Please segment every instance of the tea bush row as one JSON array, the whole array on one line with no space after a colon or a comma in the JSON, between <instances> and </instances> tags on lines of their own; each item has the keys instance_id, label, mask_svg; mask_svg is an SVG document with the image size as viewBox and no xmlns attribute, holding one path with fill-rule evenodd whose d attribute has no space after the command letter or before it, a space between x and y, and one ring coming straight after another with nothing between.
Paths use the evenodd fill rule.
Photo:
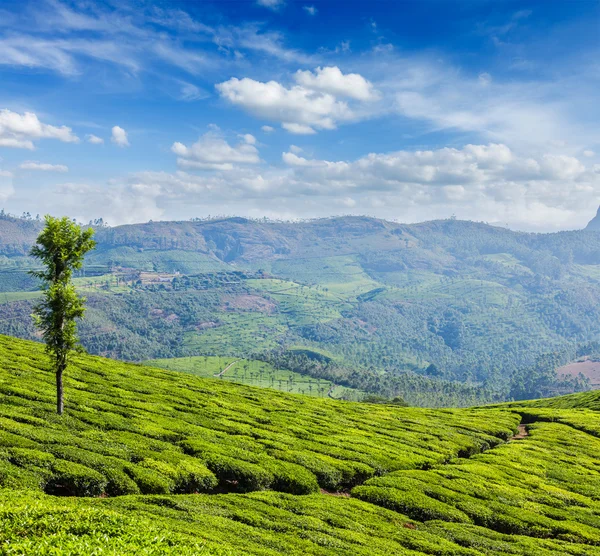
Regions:
<instances>
[{"instance_id":1,"label":"tea bush row","mask_svg":"<svg viewBox=\"0 0 600 556\"><path fill-rule=\"evenodd\" d=\"M66 415L59 419L54 413L54 381L42 345L0 336L0 460L2 464L0 486L39 488L49 492L78 495L173 494L197 492L247 491L270 489L297 494L315 493L319 487L332 491L347 490L375 476L402 469L421 469L494 447L512 434L521 417L509 411L426 410L318 399L248 387L89 356L78 357L65 378ZM63 462L75 464L69 471Z\"/></svg>"}]
</instances>

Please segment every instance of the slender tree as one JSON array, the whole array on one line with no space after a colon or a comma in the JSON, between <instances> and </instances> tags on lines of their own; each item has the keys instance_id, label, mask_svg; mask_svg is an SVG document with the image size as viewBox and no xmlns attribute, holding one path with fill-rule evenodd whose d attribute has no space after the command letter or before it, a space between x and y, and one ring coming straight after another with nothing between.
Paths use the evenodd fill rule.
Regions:
<instances>
[{"instance_id":1,"label":"slender tree","mask_svg":"<svg viewBox=\"0 0 600 556\"><path fill-rule=\"evenodd\" d=\"M37 326L42 332L47 351L53 359L53 366L56 376L57 400L57 414L63 415L63 374L68 365L71 353L79 345L76 329L76 319L83 317L85 298L78 295L72 282L73 271L81 268L85 254L95 247L92 228L82 231L80 226L65 217L57 218L46 215L45 226L37 239L37 243L31 250L30 254L41 261L45 268L40 271L32 271L32 274L42 280L44 292L42 300L34 307L33 317Z\"/></svg>"}]
</instances>

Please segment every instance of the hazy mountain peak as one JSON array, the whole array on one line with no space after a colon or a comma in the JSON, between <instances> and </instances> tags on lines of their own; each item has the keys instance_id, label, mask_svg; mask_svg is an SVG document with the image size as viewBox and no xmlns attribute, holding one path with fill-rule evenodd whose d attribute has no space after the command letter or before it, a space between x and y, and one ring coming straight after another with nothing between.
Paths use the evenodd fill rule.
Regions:
<instances>
[{"instance_id":1,"label":"hazy mountain peak","mask_svg":"<svg viewBox=\"0 0 600 556\"><path fill-rule=\"evenodd\" d=\"M585 229L587 230L596 231L600 231L600 206L597 211L596 215L588 224Z\"/></svg>"}]
</instances>

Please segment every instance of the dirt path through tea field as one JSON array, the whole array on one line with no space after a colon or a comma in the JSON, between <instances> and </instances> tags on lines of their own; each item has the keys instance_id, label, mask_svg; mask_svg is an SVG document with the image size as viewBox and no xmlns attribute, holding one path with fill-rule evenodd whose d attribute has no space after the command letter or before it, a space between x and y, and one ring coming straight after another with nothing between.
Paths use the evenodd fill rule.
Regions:
<instances>
[{"instance_id":1,"label":"dirt path through tea field","mask_svg":"<svg viewBox=\"0 0 600 556\"><path fill-rule=\"evenodd\" d=\"M216 377L220 377L225 374L225 372L238 362L240 361L239 359L232 362L224 368L221 372L214 375L212 376Z\"/></svg>"},{"instance_id":2,"label":"dirt path through tea field","mask_svg":"<svg viewBox=\"0 0 600 556\"><path fill-rule=\"evenodd\" d=\"M526 425L522 424L518 424L518 430L517 434L516 434L510 438L511 442L513 440L521 440L529 436L529 434L527 430Z\"/></svg>"}]
</instances>

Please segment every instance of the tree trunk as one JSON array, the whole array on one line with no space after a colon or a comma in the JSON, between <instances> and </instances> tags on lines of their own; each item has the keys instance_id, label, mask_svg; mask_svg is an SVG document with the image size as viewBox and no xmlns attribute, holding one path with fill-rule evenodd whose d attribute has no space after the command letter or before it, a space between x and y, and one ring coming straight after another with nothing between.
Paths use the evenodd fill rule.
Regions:
<instances>
[{"instance_id":1,"label":"tree trunk","mask_svg":"<svg viewBox=\"0 0 600 556\"><path fill-rule=\"evenodd\" d=\"M56 378L57 398L56 403L57 401L57 414L62 416L64 407L63 406L63 372L64 368L61 364L56 371Z\"/></svg>"}]
</instances>

